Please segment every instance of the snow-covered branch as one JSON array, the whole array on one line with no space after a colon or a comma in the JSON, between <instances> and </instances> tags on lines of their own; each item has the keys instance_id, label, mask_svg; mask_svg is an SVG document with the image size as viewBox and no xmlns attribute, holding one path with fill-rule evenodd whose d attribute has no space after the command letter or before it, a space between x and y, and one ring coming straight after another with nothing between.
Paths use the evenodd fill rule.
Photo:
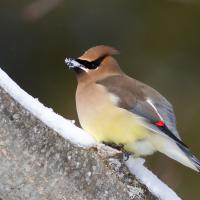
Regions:
<instances>
[{"instance_id":1,"label":"snow-covered branch","mask_svg":"<svg viewBox=\"0 0 200 200\"><path fill-rule=\"evenodd\" d=\"M24 91L0 69L0 169L0 199L88 199L151 199L176 200L180 199L177 195L146 168L144 167L142 159L129 159L125 164L122 157L114 158L102 159L95 148L96 144L95 140L89 135L70 121L55 113L51 109L46 107Z\"/></svg>"}]
</instances>

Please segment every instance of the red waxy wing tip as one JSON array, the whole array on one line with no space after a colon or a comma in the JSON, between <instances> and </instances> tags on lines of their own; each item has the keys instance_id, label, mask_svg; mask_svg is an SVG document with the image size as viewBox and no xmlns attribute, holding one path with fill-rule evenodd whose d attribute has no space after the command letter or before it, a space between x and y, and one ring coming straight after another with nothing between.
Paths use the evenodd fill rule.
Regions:
<instances>
[{"instance_id":1,"label":"red waxy wing tip","mask_svg":"<svg viewBox=\"0 0 200 200\"><path fill-rule=\"evenodd\" d=\"M165 123L163 121L159 121L154 124L159 127L164 127L165 125Z\"/></svg>"}]
</instances>

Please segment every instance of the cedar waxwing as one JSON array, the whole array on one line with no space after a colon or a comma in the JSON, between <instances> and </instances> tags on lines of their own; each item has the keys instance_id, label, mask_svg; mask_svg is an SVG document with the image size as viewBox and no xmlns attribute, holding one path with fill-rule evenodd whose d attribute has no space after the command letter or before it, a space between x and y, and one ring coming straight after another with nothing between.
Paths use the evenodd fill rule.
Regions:
<instances>
[{"instance_id":1,"label":"cedar waxwing","mask_svg":"<svg viewBox=\"0 0 200 200\"><path fill-rule=\"evenodd\" d=\"M118 50L108 46L101 45L88 49L83 55L76 59L66 58L65 62L69 67L75 71L78 83L76 94L76 103L77 111L80 123L84 130L93 136L97 141L107 143L113 143L119 145L123 145L124 150L137 156L143 156L151 154L158 151L179 162L186 166L200 172L200 161L191 153L189 149L182 141L176 129L176 121L172 105L159 93L154 89L147 85L141 82L131 78L124 73L117 62L112 56L118 54Z\"/></svg>"}]
</instances>

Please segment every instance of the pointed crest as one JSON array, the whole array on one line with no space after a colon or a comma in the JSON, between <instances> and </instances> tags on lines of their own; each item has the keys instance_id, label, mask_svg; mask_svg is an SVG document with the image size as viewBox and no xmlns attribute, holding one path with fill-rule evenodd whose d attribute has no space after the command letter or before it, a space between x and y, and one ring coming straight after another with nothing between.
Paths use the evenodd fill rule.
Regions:
<instances>
[{"instance_id":1,"label":"pointed crest","mask_svg":"<svg viewBox=\"0 0 200 200\"><path fill-rule=\"evenodd\" d=\"M107 56L110 56L119 54L119 51L116 49L112 47L103 45L98 45L100 46L96 46L89 49L85 52L84 53L83 55L78 58L82 60L93 61L97 59L100 58Z\"/></svg>"}]
</instances>

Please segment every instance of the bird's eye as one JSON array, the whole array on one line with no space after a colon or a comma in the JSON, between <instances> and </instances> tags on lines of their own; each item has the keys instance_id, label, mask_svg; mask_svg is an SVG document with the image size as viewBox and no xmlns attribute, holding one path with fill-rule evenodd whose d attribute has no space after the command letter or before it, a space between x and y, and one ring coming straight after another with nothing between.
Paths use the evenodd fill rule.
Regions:
<instances>
[{"instance_id":1,"label":"bird's eye","mask_svg":"<svg viewBox=\"0 0 200 200\"><path fill-rule=\"evenodd\" d=\"M89 65L90 67L90 62L85 60L77 59L76 60L76 61L85 67L88 68Z\"/></svg>"}]
</instances>

